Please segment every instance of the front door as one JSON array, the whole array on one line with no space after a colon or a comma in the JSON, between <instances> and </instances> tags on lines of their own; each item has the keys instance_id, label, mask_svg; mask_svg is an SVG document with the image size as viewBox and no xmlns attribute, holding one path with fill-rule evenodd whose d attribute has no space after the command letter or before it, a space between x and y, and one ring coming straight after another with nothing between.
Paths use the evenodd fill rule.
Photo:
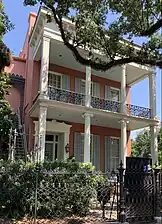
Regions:
<instances>
[{"instance_id":1,"label":"front door","mask_svg":"<svg viewBox=\"0 0 162 224\"><path fill-rule=\"evenodd\" d=\"M58 159L59 143L59 134L48 134L46 135L45 150L45 160L48 161L56 161L54 160Z\"/></svg>"}]
</instances>

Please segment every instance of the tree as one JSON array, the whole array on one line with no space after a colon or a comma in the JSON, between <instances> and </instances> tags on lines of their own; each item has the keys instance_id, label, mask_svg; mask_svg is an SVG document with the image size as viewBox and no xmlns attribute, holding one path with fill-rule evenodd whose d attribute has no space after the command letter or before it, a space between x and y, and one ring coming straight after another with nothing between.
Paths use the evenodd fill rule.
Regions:
<instances>
[{"instance_id":1,"label":"tree","mask_svg":"<svg viewBox=\"0 0 162 224\"><path fill-rule=\"evenodd\" d=\"M50 10L47 16L48 22L50 22L54 19L59 29L65 45L71 50L77 61L84 65L88 65L97 70L105 71L115 66L122 65L127 63L134 62L143 65L157 66L162 68L162 54L159 52L162 47L162 37L157 33L162 25L162 7L161 0L154 0L156 1L149 0L145 1L141 0L87 0L23 0L25 6L30 5L34 6L38 3L42 4ZM67 27L63 21L64 16L70 18L73 23L73 27L71 32ZM140 47L135 44L136 38L141 38L145 37L145 38ZM113 14L114 19L111 23L109 19L110 14ZM99 51L103 57L102 59L95 55ZM83 55L81 49L85 49L87 53Z\"/></svg>"},{"instance_id":2,"label":"tree","mask_svg":"<svg viewBox=\"0 0 162 224\"><path fill-rule=\"evenodd\" d=\"M5 73L4 70L5 67L10 65L11 61L11 54L9 49L2 41L4 34L13 28L13 26L9 20L7 15L5 14L3 5L1 0L0 5L0 151L4 151L6 150L6 146L8 142L9 138L9 133L12 123L11 115L12 111L10 106L8 102L5 99L5 98L8 93L9 87L10 87L10 83L9 74Z\"/></svg>"},{"instance_id":3,"label":"tree","mask_svg":"<svg viewBox=\"0 0 162 224\"><path fill-rule=\"evenodd\" d=\"M141 132L140 132L135 139L132 144L132 156L137 157L143 157L147 158L151 157L151 138L149 130L145 130ZM159 161L161 165L162 163L162 128L161 128L158 134L158 149Z\"/></svg>"}]
</instances>

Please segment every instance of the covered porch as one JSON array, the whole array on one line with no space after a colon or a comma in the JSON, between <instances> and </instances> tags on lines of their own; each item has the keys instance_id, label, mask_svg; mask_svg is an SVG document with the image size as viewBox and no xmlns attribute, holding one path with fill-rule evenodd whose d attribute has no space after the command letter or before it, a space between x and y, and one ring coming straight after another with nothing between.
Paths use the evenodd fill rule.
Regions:
<instances>
[{"instance_id":1,"label":"covered porch","mask_svg":"<svg viewBox=\"0 0 162 224\"><path fill-rule=\"evenodd\" d=\"M130 142L128 142L130 131L152 126L152 150L154 161L156 158L156 131L158 123L156 120L133 117L122 114L103 111L99 111L98 109L90 108L86 108L79 105L71 106L64 102L59 102L51 100L40 100L38 99L30 110L30 115L35 121L35 148L39 149L39 153L37 155L37 160L42 161L46 160L48 156L51 160L60 159L58 160L69 158L69 156L74 156L80 162L93 162L94 166L100 167L104 170L109 168L107 164L109 159L105 162L105 158L110 158L110 150L105 151L105 148L110 149L110 143L115 142L118 146L117 154L113 164L117 164L117 160L125 161L127 156L130 156L130 150L128 150ZM49 149L50 152L46 152L46 148Z\"/></svg>"}]
</instances>

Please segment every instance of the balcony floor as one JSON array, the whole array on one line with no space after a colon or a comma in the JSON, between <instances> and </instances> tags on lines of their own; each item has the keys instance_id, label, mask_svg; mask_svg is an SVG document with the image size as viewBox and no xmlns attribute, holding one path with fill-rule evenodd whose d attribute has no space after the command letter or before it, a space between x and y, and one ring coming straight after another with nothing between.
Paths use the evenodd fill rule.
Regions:
<instances>
[{"instance_id":1,"label":"balcony floor","mask_svg":"<svg viewBox=\"0 0 162 224\"><path fill-rule=\"evenodd\" d=\"M125 118L128 122L127 130L135 130L147 127L150 125L156 124L159 122L154 120L143 118L134 117L121 114L117 112L103 111L98 109L92 108L87 108L83 106L79 105L70 104L70 103L61 102L53 100L44 100L37 98L39 99L35 102L30 111L30 116L34 118L38 119L39 115L39 109L40 105L47 106L48 109L47 114L47 119L52 120L58 120L68 122L80 123L84 123L84 119L83 114L86 113L90 113L94 115L91 119L91 124L93 125L112 128L119 129L120 129L120 120Z\"/></svg>"}]
</instances>

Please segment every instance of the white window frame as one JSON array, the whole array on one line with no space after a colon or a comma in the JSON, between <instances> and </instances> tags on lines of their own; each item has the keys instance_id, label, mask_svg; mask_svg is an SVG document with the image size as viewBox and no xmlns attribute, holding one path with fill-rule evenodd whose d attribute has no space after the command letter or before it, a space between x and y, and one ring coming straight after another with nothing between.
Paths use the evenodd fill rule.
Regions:
<instances>
[{"instance_id":1,"label":"white window frame","mask_svg":"<svg viewBox=\"0 0 162 224\"><path fill-rule=\"evenodd\" d=\"M50 73L56 76L61 76L61 83L59 84L61 84L59 89L62 89L62 84L63 86L62 79L63 74L52 71L49 70L48 72L48 76L49 78L49 73ZM51 87L52 87L54 86L48 85ZM56 86L55 88L57 88Z\"/></svg>"},{"instance_id":2,"label":"white window frame","mask_svg":"<svg viewBox=\"0 0 162 224\"><path fill-rule=\"evenodd\" d=\"M110 98L110 100L116 102L120 102L121 97L120 96L120 89L119 88L111 87L110 88L110 93L111 95L111 90L115 90L119 92L119 101L112 100L112 98Z\"/></svg>"},{"instance_id":3,"label":"white window frame","mask_svg":"<svg viewBox=\"0 0 162 224\"><path fill-rule=\"evenodd\" d=\"M120 140L121 138L120 137L110 136L110 161L112 161L112 152L111 149L112 151L111 145L112 147L112 139L118 139L119 141L119 164L120 162ZM110 168L112 171L113 166L112 168L112 163ZM117 158L118 157L113 157L113 158Z\"/></svg>"},{"instance_id":4,"label":"white window frame","mask_svg":"<svg viewBox=\"0 0 162 224\"><path fill-rule=\"evenodd\" d=\"M45 135L52 135L53 137L53 141L45 141L45 145L46 143L53 144L53 155L52 162L56 161L55 160L55 149L56 139L56 135L58 135L58 140L57 145L58 143L57 153L57 157L58 155L60 144L59 137L59 133L54 134L52 133L53 134L48 133Z\"/></svg>"}]
</instances>

